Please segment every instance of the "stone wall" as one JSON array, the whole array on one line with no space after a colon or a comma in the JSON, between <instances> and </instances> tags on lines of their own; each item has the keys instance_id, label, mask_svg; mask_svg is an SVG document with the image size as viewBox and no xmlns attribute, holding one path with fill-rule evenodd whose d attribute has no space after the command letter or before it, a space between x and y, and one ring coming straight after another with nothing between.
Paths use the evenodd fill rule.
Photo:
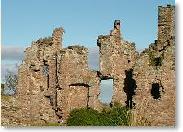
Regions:
<instances>
[{"instance_id":1,"label":"stone wall","mask_svg":"<svg viewBox=\"0 0 183 132\"><path fill-rule=\"evenodd\" d=\"M111 104L117 102L132 109L134 125L175 126L175 98L176 94L175 77L175 19L174 15L176 7L168 5L167 7L159 7L158 20L158 37L154 43L150 44L148 49L145 49L140 55L135 48L135 43L129 42L123 39L121 29L121 25L120 20L115 20L113 31L112 29L108 35L100 35L97 40L97 45L99 46L100 60L100 71L95 71L88 68L88 51L87 47L75 45L63 49L62 38L64 32L63 28L56 28L53 32L51 37L40 39L32 43L32 45L25 50L25 56L23 61L19 68L18 75L18 85L14 101L18 108L12 116L16 119L19 125L37 125L47 123L59 123L65 121L69 114L69 112L75 108L90 107L100 111L103 107L98 98L100 94L100 84L101 80L113 79L113 94Z\"/></svg>"},{"instance_id":2,"label":"stone wall","mask_svg":"<svg viewBox=\"0 0 183 132\"><path fill-rule=\"evenodd\" d=\"M169 41L174 38L171 37L175 37L175 7L170 5L166 5L168 6L166 7L159 6L158 9L158 41L157 46L158 44L158 50L164 49L162 48L166 46L170 43Z\"/></svg>"},{"instance_id":3,"label":"stone wall","mask_svg":"<svg viewBox=\"0 0 183 132\"><path fill-rule=\"evenodd\" d=\"M18 83L16 96L17 100L17 105L18 103L21 109L19 110L21 114L21 122L30 125L37 125L49 122L57 122L57 116L55 115L55 111L53 103L50 100L55 93L55 87L56 83L55 75L54 66L52 65L55 65L53 59L54 51L53 53L54 49L51 36L50 38L40 39L37 41L32 43L31 47L27 48L25 52L25 57L23 62L19 68L18 75ZM45 66L51 70L46 71Z\"/></svg>"},{"instance_id":4,"label":"stone wall","mask_svg":"<svg viewBox=\"0 0 183 132\"><path fill-rule=\"evenodd\" d=\"M46 123L63 122L67 118L70 111L75 108L87 107L91 107L98 110L100 109L100 103L98 99L99 91L99 79L97 71L93 71L88 68L88 49L82 46L70 46L66 48L61 48L61 41L64 30L61 28L56 28L53 32L52 37L37 40L37 41L32 43L31 47L27 48L25 52L25 57L23 62L19 68L18 76L18 82L16 98L18 103L23 107L19 110L22 115L22 122L26 122L28 126L29 125L33 125Z\"/></svg>"},{"instance_id":5,"label":"stone wall","mask_svg":"<svg viewBox=\"0 0 183 132\"><path fill-rule=\"evenodd\" d=\"M58 83L60 88L57 94L58 94L57 98L58 102L58 108L62 108L63 114L63 118L65 119L69 113L73 108L90 107L94 108L98 106L94 105L91 105L99 99L96 97L99 93L99 85L98 83L99 79L97 76L97 72L92 72L88 67L88 56L87 58L88 53L88 49L82 46L70 46L66 48L61 50L58 56L58 62L57 67L58 65Z\"/></svg>"},{"instance_id":6,"label":"stone wall","mask_svg":"<svg viewBox=\"0 0 183 132\"><path fill-rule=\"evenodd\" d=\"M112 103L117 102L119 102L125 105L126 97L127 99L125 92L123 91L125 75L125 70L127 70L133 67L134 64L138 54L137 53L134 44L129 42L122 39L121 40L120 21L118 20L117 19L114 23L114 28L111 32L110 35L101 35L98 37L97 44L99 46L100 56L100 67L101 79L105 80L106 79L110 79L112 78L114 83L113 88L113 92Z\"/></svg>"},{"instance_id":7,"label":"stone wall","mask_svg":"<svg viewBox=\"0 0 183 132\"><path fill-rule=\"evenodd\" d=\"M135 78L137 81L137 87L136 94L134 98L136 105L134 111L134 118L138 124L138 122L144 122L144 125L147 125L149 123L154 126L170 126L175 125L175 114L176 104L175 106L176 98L175 65L175 36L174 32L175 28L174 29L175 22L173 16L174 16L175 8L174 6L168 6L166 7L159 7L158 26L158 40L155 41L155 43L151 44L148 50L144 51L140 56L135 65L134 70Z\"/></svg>"}]
</instances>

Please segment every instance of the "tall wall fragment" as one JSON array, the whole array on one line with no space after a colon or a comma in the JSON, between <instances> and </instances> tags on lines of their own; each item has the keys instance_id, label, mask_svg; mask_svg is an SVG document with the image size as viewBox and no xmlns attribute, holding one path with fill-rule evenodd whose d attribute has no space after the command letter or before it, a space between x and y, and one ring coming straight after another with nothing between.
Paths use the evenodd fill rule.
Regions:
<instances>
[{"instance_id":1,"label":"tall wall fragment","mask_svg":"<svg viewBox=\"0 0 183 132\"><path fill-rule=\"evenodd\" d=\"M23 61L23 62L19 68L18 74L18 78L17 95L16 94L17 101L21 108L19 111L23 117L22 117L20 122L24 122L26 124L33 125L46 123L51 122L57 122L58 118L55 113L56 107L55 109L55 104L56 100L55 99L56 95L55 90L56 92L56 77L57 79L56 70L56 61L54 57L55 57L58 46L59 46L54 39L55 38L62 38L61 30L57 29L57 33L53 33L53 39L50 37L42 39L37 40L37 41L32 43L31 47L27 48L25 52L25 57Z\"/></svg>"},{"instance_id":2,"label":"tall wall fragment","mask_svg":"<svg viewBox=\"0 0 183 132\"><path fill-rule=\"evenodd\" d=\"M176 88L175 83L176 85L175 78L175 39L174 28L175 22L174 18L175 6L169 6L163 7L159 7L158 26L158 40L155 41L155 43L151 44L148 50L144 51L140 56L136 63L134 69L135 73L135 78L137 81L137 86L136 95L134 99L136 104L134 111L134 117L138 126L138 122L142 122L144 126L145 125L160 126L175 126L175 104Z\"/></svg>"},{"instance_id":3,"label":"tall wall fragment","mask_svg":"<svg viewBox=\"0 0 183 132\"><path fill-rule=\"evenodd\" d=\"M114 28L111 32L110 35L104 35L106 36L101 35L98 37L97 44L99 46L100 60L100 67L101 79L108 79L112 78L114 83L113 86L113 92L112 103L116 102L123 103L121 104L125 105L126 98L127 98L125 93L123 89L124 86L125 70L130 69L133 65L137 56L135 49L135 45L134 45L131 43L122 39L121 40L120 22L119 20L115 20L114 24Z\"/></svg>"}]
</instances>

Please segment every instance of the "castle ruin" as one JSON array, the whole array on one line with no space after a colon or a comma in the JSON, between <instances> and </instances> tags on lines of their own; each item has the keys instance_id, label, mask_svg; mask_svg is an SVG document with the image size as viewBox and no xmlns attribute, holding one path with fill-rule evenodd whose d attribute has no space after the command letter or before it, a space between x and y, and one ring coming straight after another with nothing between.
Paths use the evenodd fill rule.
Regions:
<instances>
[{"instance_id":1,"label":"castle ruin","mask_svg":"<svg viewBox=\"0 0 183 132\"><path fill-rule=\"evenodd\" d=\"M97 41L97 45L99 48L99 67L100 67L99 71L91 70L88 65L88 48L81 46L70 46L63 48L62 39L64 32L64 28L56 28L53 32L51 37L40 39L32 43L31 47L26 48L24 59L19 68L18 75L18 84L16 94L16 99L17 105L21 106L21 109L17 111L17 114L21 120L20 122L27 122L27 124L39 124L47 122L62 122L66 120L69 114L69 112L75 108L89 107L99 111L103 108L98 98L100 94L100 84L101 80L113 79L113 92L111 104L117 102L125 106L129 104L132 109L135 121L147 120L155 126L171 126L175 125L175 98L176 94L175 67L175 6L167 5L166 7L158 6L158 38L149 47L139 54L135 48L135 44L124 40L122 36L120 20L115 20L113 31L112 29L108 35L99 35ZM125 84L128 80L127 84L132 84L130 80L134 80L135 89L131 91L124 88L131 86Z\"/></svg>"}]
</instances>

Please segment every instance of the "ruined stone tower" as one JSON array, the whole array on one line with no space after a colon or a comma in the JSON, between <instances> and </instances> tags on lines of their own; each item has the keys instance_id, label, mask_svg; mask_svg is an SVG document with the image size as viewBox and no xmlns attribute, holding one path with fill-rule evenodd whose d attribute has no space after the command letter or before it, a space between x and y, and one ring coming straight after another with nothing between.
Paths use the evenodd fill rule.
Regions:
<instances>
[{"instance_id":1,"label":"ruined stone tower","mask_svg":"<svg viewBox=\"0 0 183 132\"><path fill-rule=\"evenodd\" d=\"M59 123L63 122L68 118L69 112L75 108L89 107L100 111L102 108L102 104L97 97L100 95L100 84L101 80L113 79L113 89L112 104L116 102L120 103L124 106L128 105L129 97L133 104L132 108L133 118L136 125L145 125L149 123L155 126L171 126L175 125L175 74L175 7L169 5L165 7L158 7L158 36L154 43L150 44L149 48L138 54L135 48L135 44L124 40L122 34L120 20L115 20L113 31L112 29L108 35L99 35L97 41L97 45L99 48L100 58L99 71L95 71L88 68L88 50L86 47L77 45L64 48L62 43L62 39L64 31L63 28L56 28L53 32L51 37L40 39L32 43L31 47L26 48L25 52L25 56L23 61L19 68L18 75L18 83L16 95L16 101L19 108L14 115L14 117L19 119L19 124L33 125L37 125L51 122L55 123ZM135 87L133 94L129 92L130 87ZM133 80L134 86L129 86ZM143 124L138 124L138 122L145 123Z\"/></svg>"},{"instance_id":2,"label":"ruined stone tower","mask_svg":"<svg viewBox=\"0 0 183 132\"><path fill-rule=\"evenodd\" d=\"M159 6L158 9L158 39L157 43L158 47L158 50L162 50L163 48L164 47L165 47L171 43L171 42L168 41L175 39L175 8L170 5L166 5L168 6L166 7Z\"/></svg>"},{"instance_id":3,"label":"ruined stone tower","mask_svg":"<svg viewBox=\"0 0 183 132\"><path fill-rule=\"evenodd\" d=\"M143 51L140 55L136 62L134 69L135 78L137 82L137 86L136 93L134 100L136 104L136 108L134 109L135 117L136 122L144 121L144 123L150 123L155 126L170 126L175 124L175 107L176 109L175 100L176 96L175 65L175 19L174 15L175 11L175 7L168 5L165 7L159 6L158 8L159 12L158 17L158 39L153 43L149 46L149 49Z\"/></svg>"}]
</instances>

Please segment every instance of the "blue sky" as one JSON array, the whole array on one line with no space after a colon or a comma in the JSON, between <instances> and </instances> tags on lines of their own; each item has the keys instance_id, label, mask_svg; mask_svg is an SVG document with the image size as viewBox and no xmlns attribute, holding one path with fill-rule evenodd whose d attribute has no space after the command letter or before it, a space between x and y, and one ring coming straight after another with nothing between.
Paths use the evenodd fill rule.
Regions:
<instances>
[{"instance_id":1,"label":"blue sky","mask_svg":"<svg viewBox=\"0 0 183 132\"><path fill-rule=\"evenodd\" d=\"M96 40L98 35L103 34L107 34L112 29L113 25L113 21L116 19L120 19L122 24L121 30L122 30L124 39L130 41L135 42L138 49L141 49L146 47L152 42L156 39L157 29L157 9L158 5L174 4L174 0L2 0L2 44L8 46L22 46L24 47L30 45L31 41L35 40L41 37L45 37L51 35L53 28L63 26L66 32L64 36L64 46L67 46L71 44L80 44L84 45L88 47L92 47L96 46Z\"/></svg>"},{"instance_id":2,"label":"blue sky","mask_svg":"<svg viewBox=\"0 0 183 132\"><path fill-rule=\"evenodd\" d=\"M1 80L3 80L6 70L15 71L16 67L15 63L21 63L23 55L23 50L27 47L31 45L31 42L36 40L42 37L46 37L51 35L54 28L62 26L65 30L63 41L63 47L67 47L69 45L73 45L78 44L83 45L89 48L89 64L92 69L98 69L98 60L99 62L97 43L97 37L102 34L108 34L113 27L113 23L115 19L121 20L121 29L123 38L128 41L135 42L137 50L141 50L145 48L157 38L157 29L158 5L175 4L175 0L1 0L2 21L1 25L2 31L1 30L2 38L2 49ZM108 101L109 100L108 96L103 96L109 93L110 90L101 95L104 101ZM104 87L111 88L106 86L112 82L104 83Z\"/></svg>"}]
</instances>

